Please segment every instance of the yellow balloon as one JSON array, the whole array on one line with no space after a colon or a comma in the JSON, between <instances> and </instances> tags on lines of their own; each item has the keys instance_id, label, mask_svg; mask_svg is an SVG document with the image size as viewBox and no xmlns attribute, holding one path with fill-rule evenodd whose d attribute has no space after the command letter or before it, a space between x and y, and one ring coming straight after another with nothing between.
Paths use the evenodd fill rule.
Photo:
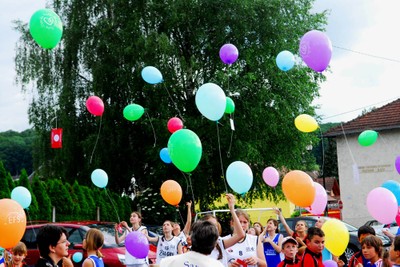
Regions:
<instances>
[{"instance_id":1,"label":"yellow balloon","mask_svg":"<svg viewBox=\"0 0 400 267\"><path fill-rule=\"evenodd\" d=\"M287 199L296 205L302 207L310 207L314 201L316 192L312 178L306 173L298 170L294 170L286 174L283 179L282 184L282 188L283 192Z\"/></svg>"},{"instance_id":2,"label":"yellow balloon","mask_svg":"<svg viewBox=\"0 0 400 267\"><path fill-rule=\"evenodd\" d=\"M312 132L318 129L318 124L315 119L311 116L306 114L301 114L295 118L295 122L294 122L297 129L303 132L309 133L307 132Z\"/></svg>"},{"instance_id":3,"label":"yellow balloon","mask_svg":"<svg viewBox=\"0 0 400 267\"><path fill-rule=\"evenodd\" d=\"M339 220L335 219L329 219L323 224L322 229L325 234L325 246L333 255L338 256L342 255L346 249L348 245L349 241L349 233L347 228L343 222Z\"/></svg>"}]
</instances>

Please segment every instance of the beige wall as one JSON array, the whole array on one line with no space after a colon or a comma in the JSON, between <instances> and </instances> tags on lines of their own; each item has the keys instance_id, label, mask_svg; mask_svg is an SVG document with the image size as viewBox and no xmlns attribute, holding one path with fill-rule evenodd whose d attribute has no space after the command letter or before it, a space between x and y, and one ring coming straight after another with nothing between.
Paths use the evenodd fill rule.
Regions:
<instances>
[{"instance_id":1,"label":"beige wall","mask_svg":"<svg viewBox=\"0 0 400 267\"><path fill-rule=\"evenodd\" d=\"M380 186L384 182L388 180L393 180L400 181L400 177L395 168L395 159L400 153L400 140L399 135L400 131L381 131L375 144L368 147L364 147L358 144L358 135L346 135L347 142L343 135L336 138L341 196L343 203L343 208L342 215L344 221L359 227L369 220L373 219L368 212L366 205L366 198L369 192L373 189ZM353 171L353 165L357 165L355 169L358 176Z\"/></svg>"}]
</instances>

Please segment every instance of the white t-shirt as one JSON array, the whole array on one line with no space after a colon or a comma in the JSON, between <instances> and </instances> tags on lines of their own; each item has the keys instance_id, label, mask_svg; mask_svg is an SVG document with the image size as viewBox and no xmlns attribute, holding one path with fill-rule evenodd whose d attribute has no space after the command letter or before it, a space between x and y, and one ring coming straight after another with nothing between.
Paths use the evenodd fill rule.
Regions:
<instances>
[{"instance_id":1,"label":"white t-shirt","mask_svg":"<svg viewBox=\"0 0 400 267\"><path fill-rule=\"evenodd\" d=\"M126 250L125 255L125 263L128 267L128 265L133 265L148 264L148 259L147 257L143 259L138 259L133 256ZM137 230L133 230L131 227L131 231L138 231L142 232L142 230L147 229L145 226L140 226ZM127 232L123 233L126 235L127 235Z\"/></svg>"},{"instance_id":2,"label":"white t-shirt","mask_svg":"<svg viewBox=\"0 0 400 267\"><path fill-rule=\"evenodd\" d=\"M257 251L258 237L253 235L246 234L245 239L242 241L237 243L230 247L225 250L228 264L233 261L237 259L239 259L243 260L248 258L252 256L257 256ZM248 267L255 267L258 265L248 265Z\"/></svg>"},{"instance_id":3,"label":"white t-shirt","mask_svg":"<svg viewBox=\"0 0 400 267\"><path fill-rule=\"evenodd\" d=\"M174 236L169 240L166 240L165 236L160 236L158 239L157 246L157 250L156 263L159 264L162 259L168 257L173 256L178 254L178 246L181 241L178 237Z\"/></svg>"},{"instance_id":4,"label":"white t-shirt","mask_svg":"<svg viewBox=\"0 0 400 267\"><path fill-rule=\"evenodd\" d=\"M186 267L192 266L201 267L224 267L221 262L218 261L206 255L194 251L190 251L188 252L183 254L170 257L162 259L160 265L160 267L181 267L179 266Z\"/></svg>"}]
</instances>

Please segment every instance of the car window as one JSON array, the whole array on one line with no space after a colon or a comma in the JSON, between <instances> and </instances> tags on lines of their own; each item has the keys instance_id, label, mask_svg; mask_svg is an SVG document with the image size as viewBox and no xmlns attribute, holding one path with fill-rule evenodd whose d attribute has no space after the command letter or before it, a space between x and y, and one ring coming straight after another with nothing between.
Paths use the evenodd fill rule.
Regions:
<instances>
[{"instance_id":1,"label":"car window","mask_svg":"<svg viewBox=\"0 0 400 267\"><path fill-rule=\"evenodd\" d=\"M84 235L80 230L79 228L75 228L65 227L69 235L68 240L71 244L70 247L72 247L77 244L81 244L83 243L83 239Z\"/></svg>"},{"instance_id":2,"label":"car window","mask_svg":"<svg viewBox=\"0 0 400 267\"><path fill-rule=\"evenodd\" d=\"M36 233L37 229L32 228L30 229L26 229L26 230L23 237L21 241L24 242L28 249L35 249L37 248L36 239Z\"/></svg>"}]
</instances>

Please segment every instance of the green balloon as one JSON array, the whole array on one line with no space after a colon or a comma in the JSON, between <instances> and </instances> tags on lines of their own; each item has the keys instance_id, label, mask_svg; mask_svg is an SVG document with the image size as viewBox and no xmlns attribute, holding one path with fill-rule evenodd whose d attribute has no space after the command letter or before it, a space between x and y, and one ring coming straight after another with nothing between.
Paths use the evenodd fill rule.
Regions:
<instances>
[{"instance_id":1,"label":"green balloon","mask_svg":"<svg viewBox=\"0 0 400 267\"><path fill-rule=\"evenodd\" d=\"M188 129L182 129L173 133L169 139L168 144L168 151L171 159L174 165L180 170L184 172L191 172L196 168L200 161L202 154L202 145L200 140L198 136L192 131Z\"/></svg>"},{"instance_id":2,"label":"green balloon","mask_svg":"<svg viewBox=\"0 0 400 267\"><path fill-rule=\"evenodd\" d=\"M375 131L371 130L367 130L365 131L364 131L359 135L358 140L359 144L363 146L368 146L373 145L376 141L378 137L378 133Z\"/></svg>"},{"instance_id":3,"label":"green balloon","mask_svg":"<svg viewBox=\"0 0 400 267\"><path fill-rule=\"evenodd\" d=\"M30 20L29 26L31 35L36 42L42 47L46 49L52 49L58 44L61 39L63 31L62 23L60 17L53 11L49 9L40 9L33 14Z\"/></svg>"},{"instance_id":4,"label":"green balloon","mask_svg":"<svg viewBox=\"0 0 400 267\"><path fill-rule=\"evenodd\" d=\"M226 102L225 113L229 114L233 113L235 109L235 105L233 101L230 97L226 97Z\"/></svg>"},{"instance_id":5,"label":"green balloon","mask_svg":"<svg viewBox=\"0 0 400 267\"><path fill-rule=\"evenodd\" d=\"M144 113L144 108L141 106L137 104L129 104L124 108L123 113L124 118L125 118L130 121L135 121L142 117L142 116Z\"/></svg>"}]
</instances>

